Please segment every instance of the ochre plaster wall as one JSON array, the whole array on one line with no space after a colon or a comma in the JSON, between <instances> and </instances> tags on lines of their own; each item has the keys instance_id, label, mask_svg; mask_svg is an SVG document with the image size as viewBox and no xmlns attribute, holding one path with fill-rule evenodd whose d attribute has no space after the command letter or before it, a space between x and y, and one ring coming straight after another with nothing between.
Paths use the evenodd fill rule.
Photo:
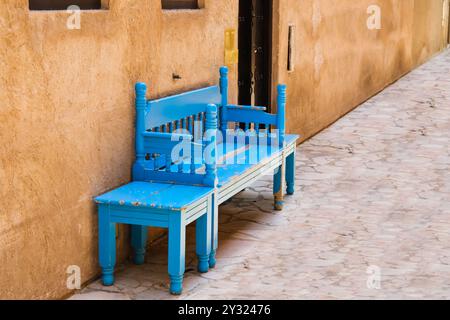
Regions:
<instances>
[{"instance_id":1,"label":"ochre plaster wall","mask_svg":"<svg viewBox=\"0 0 450 320\"><path fill-rule=\"evenodd\" d=\"M109 10L83 12L81 16L81 30L68 30L65 25L69 14L65 12L28 12L28 0L9 0L0 2L0 139L0 264L0 298L59 298L69 293L66 284L68 265L78 265L81 269L83 283L98 275L97 252L97 214L92 198L96 195L130 181L130 170L134 156L134 82L143 80L149 84L149 97L157 97L165 94L217 83L219 66L223 64L224 29L237 27L237 0L206 0L205 9L194 11L162 12L160 0L111 0ZM118 241L119 263L128 255L128 228L120 227ZM177 83L172 80L173 71L184 78ZM236 86L232 84L232 96L236 95ZM232 72L232 80L237 78Z\"/></svg>"},{"instance_id":2,"label":"ochre plaster wall","mask_svg":"<svg viewBox=\"0 0 450 320\"><path fill-rule=\"evenodd\" d=\"M300 133L306 139L323 129L370 97L444 48L446 43L444 34L449 25L443 21L444 14L443 9L448 10L448 2L443 0L318 0L274 0L274 55L273 80L274 84L281 82L288 84L288 127L290 132ZM294 24L296 29L295 72L287 72L288 25ZM366 23L369 16L367 12L368 7L375 4L381 8L382 25L380 30L369 30Z\"/></svg>"},{"instance_id":3,"label":"ochre plaster wall","mask_svg":"<svg viewBox=\"0 0 450 320\"><path fill-rule=\"evenodd\" d=\"M205 9L196 11L161 11L160 0L110 0L109 10L82 12L81 30L66 29L67 12L28 12L26 0L7 0L0 3L0 152L0 298L59 298L71 292L66 288L67 266L80 265L83 283L98 275L97 254L97 216L92 197L129 181L134 149L134 130L133 85L137 80L149 83L149 97L153 98L216 83L218 67L223 64L223 36L225 28L237 28L238 0L206 0ZM443 48L442 0L274 0L274 83L283 82L289 84L288 117L290 131L302 133L307 138L325 127L369 97ZM289 23L296 24L296 70L291 73L286 73L287 29ZM367 6L378 2L383 12L382 31L370 31L366 29ZM120 227L118 241L119 263L128 256L128 228ZM231 102L236 98L236 68L231 68ZM183 79L173 82L172 73L180 75Z\"/></svg>"}]
</instances>

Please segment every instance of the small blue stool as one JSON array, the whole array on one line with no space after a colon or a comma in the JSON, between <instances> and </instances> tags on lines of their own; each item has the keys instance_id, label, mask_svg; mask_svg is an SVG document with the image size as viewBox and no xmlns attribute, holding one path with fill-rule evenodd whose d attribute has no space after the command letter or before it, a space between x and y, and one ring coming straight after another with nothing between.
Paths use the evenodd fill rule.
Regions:
<instances>
[{"instance_id":1,"label":"small blue stool","mask_svg":"<svg viewBox=\"0 0 450 320\"><path fill-rule=\"evenodd\" d=\"M131 240L134 251L134 262L139 265L144 263L145 250L147 239L147 227L153 227L168 228L169 234L169 249L168 268L170 279L170 293L177 295L181 294L185 268L185 244L186 226L196 220L196 251L198 258L198 272L205 273L209 271L209 257L211 253L211 232L213 188L160 183L134 182L95 198L99 212L99 259L102 270L102 281L105 286L110 286L114 284L114 270L116 262L116 224L127 224L132 225L131 234Z\"/></svg>"}]
</instances>

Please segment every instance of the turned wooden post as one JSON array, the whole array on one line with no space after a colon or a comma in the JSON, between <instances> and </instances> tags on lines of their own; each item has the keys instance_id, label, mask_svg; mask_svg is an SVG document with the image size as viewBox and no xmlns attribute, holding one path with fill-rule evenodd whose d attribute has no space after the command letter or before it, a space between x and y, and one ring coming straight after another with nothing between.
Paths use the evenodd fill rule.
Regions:
<instances>
[{"instance_id":1,"label":"turned wooden post","mask_svg":"<svg viewBox=\"0 0 450 320\"><path fill-rule=\"evenodd\" d=\"M217 184L217 149L216 151L217 143L217 128L218 124L217 117L217 105L211 104L207 106L205 126L205 142L209 144L206 146L204 155L206 166L205 185L216 188Z\"/></svg>"},{"instance_id":2,"label":"turned wooden post","mask_svg":"<svg viewBox=\"0 0 450 320\"><path fill-rule=\"evenodd\" d=\"M226 140L227 122L226 117L228 102L228 76L229 72L228 68L224 66L220 68L220 90L222 99L221 101L222 105L221 114L221 128L222 136L225 143Z\"/></svg>"},{"instance_id":3,"label":"turned wooden post","mask_svg":"<svg viewBox=\"0 0 450 320\"><path fill-rule=\"evenodd\" d=\"M147 102L146 95L147 91L147 87L145 83L137 83L135 87L136 95L135 105L136 109L136 118L135 145L136 159L134 164L132 173L134 181L143 181L145 178L145 158L144 139L142 135L145 131L145 110Z\"/></svg>"}]
</instances>

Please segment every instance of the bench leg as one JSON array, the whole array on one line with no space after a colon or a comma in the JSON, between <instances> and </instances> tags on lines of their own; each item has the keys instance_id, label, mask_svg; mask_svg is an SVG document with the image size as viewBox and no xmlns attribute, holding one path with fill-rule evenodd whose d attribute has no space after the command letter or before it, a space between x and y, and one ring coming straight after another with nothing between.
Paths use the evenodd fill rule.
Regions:
<instances>
[{"instance_id":1,"label":"bench leg","mask_svg":"<svg viewBox=\"0 0 450 320\"><path fill-rule=\"evenodd\" d=\"M196 222L196 251L198 259L198 272L203 273L207 273L209 270L209 260L211 252L211 223L212 209L208 208L207 212L200 218Z\"/></svg>"},{"instance_id":2,"label":"bench leg","mask_svg":"<svg viewBox=\"0 0 450 320\"><path fill-rule=\"evenodd\" d=\"M184 274L185 270L185 238L186 229L184 221L184 215L178 212L170 215L169 230L169 259L168 268L170 279L170 293L174 295L181 295L182 291Z\"/></svg>"},{"instance_id":3,"label":"bench leg","mask_svg":"<svg viewBox=\"0 0 450 320\"><path fill-rule=\"evenodd\" d=\"M281 211L283 209L284 201L284 182L285 174L284 169L285 171L285 164L283 160L283 163L276 171L274 175L274 186L273 190L274 196L274 206L275 210Z\"/></svg>"},{"instance_id":4,"label":"bench leg","mask_svg":"<svg viewBox=\"0 0 450 320\"><path fill-rule=\"evenodd\" d=\"M289 195L293 195L295 192L295 152L292 153L292 154L287 157L286 164L286 173L287 193Z\"/></svg>"},{"instance_id":5,"label":"bench leg","mask_svg":"<svg viewBox=\"0 0 450 320\"><path fill-rule=\"evenodd\" d=\"M147 242L148 230L146 226L132 225L131 228L131 241L132 247L134 250L134 256L133 260L136 265L140 265L144 264L145 260L146 246Z\"/></svg>"},{"instance_id":6,"label":"bench leg","mask_svg":"<svg viewBox=\"0 0 450 320\"><path fill-rule=\"evenodd\" d=\"M116 261L116 223L111 223L108 208L101 206L99 209L99 260L102 271L102 281L103 285L108 286L112 286L114 283L114 272Z\"/></svg>"},{"instance_id":7,"label":"bench leg","mask_svg":"<svg viewBox=\"0 0 450 320\"><path fill-rule=\"evenodd\" d=\"M209 267L211 268L215 268L216 264L216 255L218 247L218 209L217 196L217 192L212 195L210 209L211 207L211 235L212 233L211 240L211 252L209 260Z\"/></svg>"}]
</instances>

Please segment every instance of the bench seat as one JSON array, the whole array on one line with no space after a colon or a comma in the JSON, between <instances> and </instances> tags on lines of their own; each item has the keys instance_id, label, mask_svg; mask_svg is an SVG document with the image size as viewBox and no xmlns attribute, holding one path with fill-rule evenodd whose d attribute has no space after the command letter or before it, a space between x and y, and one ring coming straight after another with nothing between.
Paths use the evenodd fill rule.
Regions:
<instances>
[{"instance_id":1,"label":"bench seat","mask_svg":"<svg viewBox=\"0 0 450 320\"><path fill-rule=\"evenodd\" d=\"M258 146L256 145L251 145L244 147L240 147L233 144L227 144L225 147L224 143L218 143L217 147L219 163L217 166L218 188L221 188L233 180L233 178L241 176L253 168L258 166L266 160L274 158L285 150L295 148L296 142L300 136L288 134L285 139L286 145L285 149L278 146L273 146L267 149L267 154L259 156L257 163L251 164L245 162L246 152L251 152L256 153ZM191 164L183 164L182 168L182 172L187 173L191 173ZM199 164L195 164L198 173L204 172L206 166ZM236 155L233 164L227 164L225 159L233 156L234 153ZM176 164L171 165L171 171L174 172L179 170L179 166ZM201 159L197 159L196 163L201 163ZM166 171L164 167L161 171Z\"/></svg>"},{"instance_id":2,"label":"bench seat","mask_svg":"<svg viewBox=\"0 0 450 320\"><path fill-rule=\"evenodd\" d=\"M267 160L269 159L276 158L276 156L281 154L284 149L277 146L272 147L267 149L268 150L267 154L259 157L257 163L253 164L244 163L246 155L245 156L245 151L257 153L257 146L251 145L246 148L239 148L237 158L234 162L234 164L228 164L224 163L217 166L218 184L218 188L222 188L235 179L235 178L240 179L246 172L250 171L254 168L259 166ZM286 135L286 147L295 146L297 139L298 141L299 136L295 135ZM232 151L231 153L235 152L233 145L229 145L226 150ZM218 150L224 150L225 148L222 143L218 145ZM219 158L223 156L223 152L219 151ZM230 152L226 154L230 155Z\"/></svg>"}]
</instances>

